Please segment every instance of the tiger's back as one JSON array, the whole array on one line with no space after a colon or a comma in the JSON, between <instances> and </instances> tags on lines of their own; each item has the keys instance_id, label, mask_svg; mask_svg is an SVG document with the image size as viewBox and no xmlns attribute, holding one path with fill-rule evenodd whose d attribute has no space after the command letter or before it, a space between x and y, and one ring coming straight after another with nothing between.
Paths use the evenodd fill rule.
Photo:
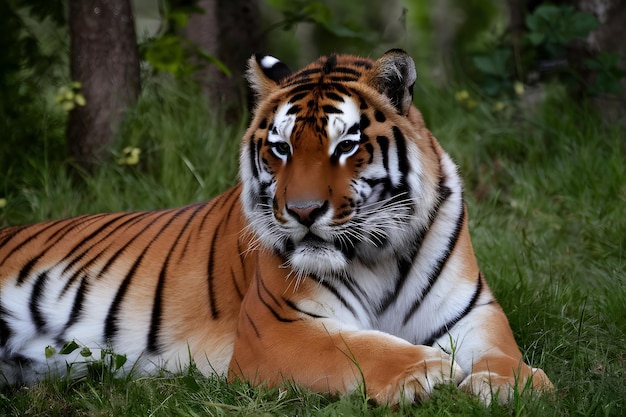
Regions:
<instances>
[{"instance_id":1,"label":"tiger's back","mask_svg":"<svg viewBox=\"0 0 626 417\"><path fill-rule=\"evenodd\" d=\"M76 361L81 357L59 354L65 344L74 341L92 351L94 360L98 358L100 348L127 355L129 366L148 372L163 368L180 371L192 358L202 371L225 373L231 356L239 307L249 282L245 256L248 244L241 240L244 221L238 201L240 190L238 186L211 201L162 211L86 215L74 218L5 229L0 232L0 370L9 382L32 382L49 373L63 373L66 362ZM57 352L46 359L45 351Z\"/></svg>"},{"instance_id":2,"label":"tiger's back","mask_svg":"<svg viewBox=\"0 0 626 417\"><path fill-rule=\"evenodd\" d=\"M506 318L478 268L471 243L461 181L456 166L425 125L411 98L416 76L414 61L402 50L391 50L375 61L348 55L330 55L294 73L272 56L252 56L247 77L258 99L253 119L240 145L240 184L211 201L163 211L87 216L4 230L0 235L0 370L10 383L20 379L32 382L49 371L64 371L66 362L83 361L78 352L71 357L58 353L65 343L73 340L97 353L97 349L109 349L128 356L128 369L147 373L162 368L178 371L192 360L205 374L217 373L275 387L288 379L318 391L350 393L363 383L369 396L380 404L427 399L436 384L452 383L488 402L493 398L506 402L529 381L538 389L552 386L543 372L524 363Z\"/></svg>"}]
</instances>

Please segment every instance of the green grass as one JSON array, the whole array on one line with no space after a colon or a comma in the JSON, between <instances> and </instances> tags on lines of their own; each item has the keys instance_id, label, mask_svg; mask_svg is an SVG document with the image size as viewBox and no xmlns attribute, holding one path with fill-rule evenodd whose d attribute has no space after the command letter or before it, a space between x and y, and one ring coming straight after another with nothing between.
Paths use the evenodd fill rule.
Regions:
<instances>
[{"instance_id":1,"label":"green grass","mask_svg":"<svg viewBox=\"0 0 626 417\"><path fill-rule=\"evenodd\" d=\"M571 104L558 87L551 87L546 101L528 110L509 103L503 111L494 113L489 103L478 100L478 106L470 110L454 100L454 92L432 88L418 90L416 100L435 135L459 164L465 180L474 248L485 276L509 318L517 340L529 363L543 368L555 384L554 396L523 395L507 406L493 405L487 408L452 387L439 387L431 401L394 410L370 405L361 395L337 398L319 395L289 384L283 389L263 390L241 383L227 384L222 378L205 378L192 368L188 373L144 378L112 377L110 372L94 372L84 379L69 381L44 381L29 388L3 388L0 392L0 415L76 415L303 415L326 416L353 415L486 416L626 416L626 125L606 126L592 110ZM56 154L29 155L31 170L9 170L9 175L0 180L0 198L7 198L7 206L0 210L0 225L17 224L90 212L171 207L208 198L236 182L237 151L245 125L228 126L207 109L192 89L162 82L160 88L150 87L127 121L114 150L135 145L143 150L137 166L107 165L93 176L78 181L68 173L67 164Z\"/></svg>"}]
</instances>

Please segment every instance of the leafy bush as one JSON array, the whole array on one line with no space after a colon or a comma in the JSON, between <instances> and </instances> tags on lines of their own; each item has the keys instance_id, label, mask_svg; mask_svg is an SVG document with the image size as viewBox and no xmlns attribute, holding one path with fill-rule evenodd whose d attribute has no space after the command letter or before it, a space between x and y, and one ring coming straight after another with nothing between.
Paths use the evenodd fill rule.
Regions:
<instances>
[{"instance_id":1,"label":"leafy bush","mask_svg":"<svg viewBox=\"0 0 626 417\"><path fill-rule=\"evenodd\" d=\"M492 45L481 52L475 54L472 58L473 65L479 72L478 81L485 93L490 96L513 95L515 81L528 82L557 78L573 89L581 90L588 94L611 93L616 94L621 91L620 80L626 73L619 68L619 56L606 51L579 62L568 56L568 50L573 42L582 40L601 24L594 15L578 11L571 5L554 5L544 2L531 13L526 16L525 23L526 27L518 45L514 44L513 34L503 32ZM596 74L593 82L587 85L583 74L593 70Z\"/></svg>"}]
</instances>

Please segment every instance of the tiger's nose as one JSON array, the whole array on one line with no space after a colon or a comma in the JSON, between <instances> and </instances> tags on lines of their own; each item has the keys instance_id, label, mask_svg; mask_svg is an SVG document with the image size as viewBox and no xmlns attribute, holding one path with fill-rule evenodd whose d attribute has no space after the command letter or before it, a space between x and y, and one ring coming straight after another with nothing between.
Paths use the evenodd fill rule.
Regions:
<instances>
[{"instance_id":1,"label":"tiger's nose","mask_svg":"<svg viewBox=\"0 0 626 417\"><path fill-rule=\"evenodd\" d=\"M309 227L314 223L316 219L323 215L328 209L328 201L321 202L315 201L307 201L305 202L288 203L286 207L287 208L287 212L299 222L305 226Z\"/></svg>"}]
</instances>

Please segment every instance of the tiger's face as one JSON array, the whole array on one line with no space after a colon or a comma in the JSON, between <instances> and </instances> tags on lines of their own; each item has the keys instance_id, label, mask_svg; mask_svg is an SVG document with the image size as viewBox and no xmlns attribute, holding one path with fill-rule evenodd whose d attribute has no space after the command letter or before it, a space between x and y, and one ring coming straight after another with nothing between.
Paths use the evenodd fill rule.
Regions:
<instances>
[{"instance_id":1,"label":"tiger's face","mask_svg":"<svg viewBox=\"0 0 626 417\"><path fill-rule=\"evenodd\" d=\"M313 274L320 277L342 275L356 258L365 263L372 262L399 247L407 229L415 229L425 220L415 216L417 197L422 186L424 166L413 162L421 160L421 150L405 132L410 124L407 119L411 100L410 96L415 77L414 67L405 65L404 56L394 57L389 69L378 61L374 62L347 56L327 57L294 74L289 74L285 66L274 58L265 56L251 60L249 78L260 100L255 112L255 117L244 139L240 164L244 190L242 196L243 206L252 230L262 244L280 254L297 275ZM395 77L393 89L386 88L384 77Z\"/></svg>"}]
</instances>

